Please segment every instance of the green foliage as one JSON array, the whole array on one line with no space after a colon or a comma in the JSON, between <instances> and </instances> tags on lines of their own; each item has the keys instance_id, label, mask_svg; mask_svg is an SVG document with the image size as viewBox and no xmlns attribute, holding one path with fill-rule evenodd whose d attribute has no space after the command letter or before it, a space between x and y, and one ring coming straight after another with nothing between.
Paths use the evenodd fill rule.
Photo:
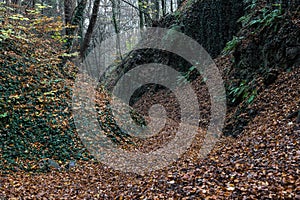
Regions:
<instances>
[{"instance_id":1,"label":"green foliage","mask_svg":"<svg viewBox=\"0 0 300 200\"><path fill-rule=\"evenodd\" d=\"M246 7L246 10L250 10L251 8L251 10L255 8L257 5L258 0L244 0L244 3L249 6Z\"/></svg>"},{"instance_id":2,"label":"green foliage","mask_svg":"<svg viewBox=\"0 0 300 200\"><path fill-rule=\"evenodd\" d=\"M5 49L6 56L3 57L11 56L15 59L23 59L25 65L30 64L33 59L37 67L38 63L35 61L41 61L40 65L45 63L55 65L59 64L61 55L65 53L61 51L61 46L65 39L62 34L65 27L61 19L57 18L46 17L41 14L41 10L48 7L37 4L35 9L19 10L17 14L13 7L10 7L0 3L0 13L2 24L0 28L0 46L3 50ZM40 51L36 51L36 47L39 47Z\"/></svg>"},{"instance_id":3,"label":"green foliage","mask_svg":"<svg viewBox=\"0 0 300 200\"><path fill-rule=\"evenodd\" d=\"M254 17L255 12L250 12L239 19L238 22L241 22L243 27L251 27L256 26L257 28L258 29L266 27L271 26L279 19L281 19L283 14L282 5L280 4L274 4L271 6L265 6L261 8L257 8L259 9L258 15ZM257 1L255 0L251 0L253 1L250 1L250 5L247 6L246 10L251 10L256 9L257 5ZM246 3L249 3L247 0Z\"/></svg>"},{"instance_id":4,"label":"green foliage","mask_svg":"<svg viewBox=\"0 0 300 200\"><path fill-rule=\"evenodd\" d=\"M233 39L231 41L227 42L227 43L225 47L222 52L223 55L227 55L231 53L237 46L243 38L244 37L239 37L233 36Z\"/></svg>"},{"instance_id":5,"label":"green foliage","mask_svg":"<svg viewBox=\"0 0 300 200\"><path fill-rule=\"evenodd\" d=\"M237 21L243 25L241 26L249 28L254 26L256 30L269 26L272 26L276 20L282 17L282 9L281 4L274 4L271 6L266 6L261 8L257 8L258 4L258 0L244 0L244 2L247 6L245 10L249 12L243 16ZM234 36L232 40L228 42L227 42L226 46L223 51L223 54L227 55L228 54L232 52L244 37L238 37ZM255 10L258 9L257 13L252 11ZM275 7L277 9L272 9ZM259 13L258 15L256 14Z\"/></svg>"},{"instance_id":6,"label":"green foliage","mask_svg":"<svg viewBox=\"0 0 300 200\"><path fill-rule=\"evenodd\" d=\"M252 36L260 34L267 28L271 30L276 32L279 24L280 19L283 18L284 12L281 4L274 4L262 3L257 0L244 0L244 3L247 5L246 10L246 14L237 21L243 25L243 32L239 33L246 35L247 38L239 37L235 37L230 41L227 44L223 51L223 54L228 54L232 52L240 44L242 40L247 44L249 38L249 34ZM231 99L231 103L236 103L245 102L249 104L253 102L257 94L257 90L253 89L255 84L252 83L251 80L243 80L236 84L232 84L228 87L229 93L229 98ZM243 66L244 59L242 59L235 66ZM246 30L249 33L245 33Z\"/></svg>"},{"instance_id":7,"label":"green foliage","mask_svg":"<svg viewBox=\"0 0 300 200\"><path fill-rule=\"evenodd\" d=\"M60 56L65 57L75 57L79 55L79 53L77 52L73 52L75 53L64 53Z\"/></svg>"},{"instance_id":8,"label":"green foliage","mask_svg":"<svg viewBox=\"0 0 300 200\"><path fill-rule=\"evenodd\" d=\"M252 87L244 80L237 86L230 86L229 89L229 94L232 98L231 103L236 103L239 101L243 101L245 100L247 104L251 104L255 98L257 94L257 90L256 89L252 89Z\"/></svg>"},{"instance_id":9,"label":"green foliage","mask_svg":"<svg viewBox=\"0 0 300 200\"><path fill-rule=\"evenodd\" d=\"M82 149L81 145L76 138L75 131L75 125L73 124L69 105L71 98L71 87L65 81L58 67L61 62L61 57L66 55L62 49L63 43L63 37L62 32L64 28L62 20L58 18L52 18L42 15L40 11L46 7L37 5L37 8L30 10L25 10L22 8L15 9L0 3L0 19L1 23L0 32L0 120L0 168L4 170L10 169L15 170L19 169L28 170L39 170L36 164L41 158L52 158L56 160L64 161L73 158L82 158L88 156Z\"/></svg>"},{"instance_id":10,"label":"green foliage","mask_svg":"<svg viewBox=\"0 0 300 200\"><path fill-rule=\"evenodd\" d=\"M181 13L179 10L176 10L173 14L175 18L177 21L177 23L180 18L182 14Z\"/></svg>"},{"instance_id":11,"label":"green foliage","mask_svg":"<svg viewBox=\"0 0 300 200\"><path fill-rule=\"evenodd\" d=\"M190 8L196 1L197 0L188 0L188 2L187 0L185 4L182 5L186 8Z\"/></svg>"},{"instance_id":12,"label":"green foliage","mask_svg":"<svg viewBox=\"0 0 300 200\"><path fill-rule=\"evenodd\" d=\"M150 2L142 1L144 2L139 2L138 4L140 8L142 8L145 12L146 10L147 14L152 15L157 13L158 11L155 9L153 9L154 3Z\"/></svg>"},{"instance_id":13,"label":"green foliage","mask_svg":"<svg viewBox=\"0 0 300 200\"><path fill-rule=\"evenodd\" d=\"M0 113L0 118L4 118L8 116L8 113L6 112L1 114Z\"/></svg>"},{"instance_id":14,"label":"green foliage","mask_svg":"<svg viewBox=\"0 0 300 200\"><path fill-rule=\"evenodd\" d=\"M187 71L182 73L180 77L179 75L177 78L177 84L179 85L183 85L188 83L190 79L190 77L194 70L196 70L196 67L195 66L191 66Z\"/></svg>"}]
</instances>

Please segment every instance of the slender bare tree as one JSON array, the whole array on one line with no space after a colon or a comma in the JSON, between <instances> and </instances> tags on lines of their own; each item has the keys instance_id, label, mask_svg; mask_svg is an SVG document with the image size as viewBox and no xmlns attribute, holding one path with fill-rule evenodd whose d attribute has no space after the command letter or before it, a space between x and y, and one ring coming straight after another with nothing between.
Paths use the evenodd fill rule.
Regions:
<instances>
[{"instance_id":1,"label":"slender bare tree","mask_svg":"<svg viewBox=\"0 0 300 200\"><path fill-rule=\"evenodd\" d=\"M99 10L100 0L95 0L94 3L92 13L91 19L90 19L88 28L85 35L83 42L81 45L80 52L81 57L84 57L87 50L91 41L92 36L97 20L97 18Z\"/></svg>"}]
</instances>

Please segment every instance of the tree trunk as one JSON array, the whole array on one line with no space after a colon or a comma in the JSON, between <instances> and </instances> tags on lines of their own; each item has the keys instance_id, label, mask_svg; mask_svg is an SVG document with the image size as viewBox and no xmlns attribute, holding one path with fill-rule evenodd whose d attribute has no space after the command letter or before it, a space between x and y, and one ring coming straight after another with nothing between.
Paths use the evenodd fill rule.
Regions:
<instances>
[{"instance_id":1,"label":"tree trunk","mask_svg":"<svg viewBox=\"0 0 300 200\"><path fill-rule=\"evenodd\" d=\"M85 35L84 41L83 42L81 46L80 53L80 54L82 58L84 57L87 50L89 46L89 44L91 40L95 25L96 25L98 13L99 11L100 0L95 0L94 2L92 14L87 31Z\"/></svg>"},{"instance_id":2,"label":"tree trunk","mask_svg":"<svg viewBox=\"0 0 300 200\"><path fill-rule=\"evenodd\" d=\"M70 24L72 19L72 16L76 6L76 2L73 0L64 0L64 10L65 24Z\"/></svg>"},{"instance_id":3,"label":"tree trunk","mask_svg":"<svg viewBox=\"0 0 300 200\"><path fill-rule=\"evenodd\" d=\"M161 0L162 9L162 13L164 17L166 14L166 0Z\"/></svg>"},{"instance_id":4,"label":"tree trunk","mask_svg":"<svg viewBox=\"0 0 300 200\"><path fill-rule=\"evenodd\" d=\"M180 19L175 15L170 15L159 22L159 26L165 28L174 25L182 29L182 32L194 39L205 48L212 57L215 58L221 53L227 42L231 40L233 35L239 30L239 24L235 22L243 15L243 6L239 0L231 0L227 1L221 0L217 0L205 1L199 0L188 10L182 11ZM144 54L138 51L135 51L123 59L123 62L113 70L109 71L100 79L108 89L111 89L117 82L121 75L125 73L139 64L156 62L157 54L151 54L151 52L147 52ZM178 60L179 58L167 56L158 58L163 61L163 64L174 66L179 66L183 68L187 66L184 62ZM136 59L136 55L143 55L146 57L140 56L146 60Z\"/></svg>"},{"instance_id":5,"label":"tree trunk","mask_svg":"<svg viewBox=\"0 0 300 200\"><path fill-rule=\"evenodd\" d=\"M154 2L153 1L155 8L155 20L157 20L158 22L159 18L160 14L159 16L160 10L159 1L157 0L153 0Z\"/></svg>"},{"instance_id":6,"label":"tree trunk","mask_svg":"<svg viewBox=\"0 0 300 200\"><path fill-rule=\"evenodd\" d=\"M13 4L16 4L17 5L19 1L20 0L11 0L12 5Z\"/></svg>"},{"instance_id":7,"label":"tree trunk","mask_svg":"<svg viewBox=\"0 0 300 200\"><path fill-rule=\"evenodd\" d=\"M75 9L74 14L70 23L73 26L77 26L79 27L81 23L82 23L84 19L83 18L84 11L87 3L87 0L81 0L78 5ZM73 37L75 36L77 28L73 27L71 28L67 28L66 30L66 34L69 38L68 37L67 41L65 45L65 48L69 50L67 51L70 52L72 51L72 47L74 39Z\"/></svg>"},{"instance_id":8,"label":"tree trunk","mask_svg":"<svg viewBox=\"0 0 300 200\"><path fill-rule=\"evenodd\" d=\"M152 21L151 17L150 16L150 11L149 6L150 8L149 0L144 0L144 5L148 8L143 8L144 13L143 11L145 23L146 26L150 26Z\"/></svg>"},{"instance_id":9,"label":"tree trunk","mask_svg":"<svg viewBox=\"0 0 300 200\"><path fill-rule=\"evenodd\" d=\"M139 24L141 30L144 26L144 21L143 6L143 0L138 0L139 15Z\"/></svg>"},{"instance_id":10,"label":"tree trunk","mask_svg":"<svg viewBox=\"0 0 300 200\"><path fill-rule=\"evenodd\" d=\"M116 53L119 57L119 59L122 59L120 43L120 39L119 35L120 31L120 0L110 0L112 1L112 5L113 23L115 31L117 41L116 42Z\"/></svg>"}]
</instances>

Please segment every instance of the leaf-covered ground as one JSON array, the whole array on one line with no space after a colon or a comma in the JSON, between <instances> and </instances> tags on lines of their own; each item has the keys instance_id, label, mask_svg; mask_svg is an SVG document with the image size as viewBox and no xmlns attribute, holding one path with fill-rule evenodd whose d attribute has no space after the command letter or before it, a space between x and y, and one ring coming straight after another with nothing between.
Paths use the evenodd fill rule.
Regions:
<instances>
[{"instance_id":1,"label":"leaf-covered ground","mask_svg":"<svg viewBox=\"0 0 300 200\"><path fill-rule=\"evenodd\" d=\"M62 21L56 18L43 16L40 7L25 10L25 7L9 6L0 3L1 28L0 41L0 169L3 173L9 170L16 171L20 170L29 171L40 171L46 170L44 164L44 159L51 158L63 163L67 162L72 159L86 159L88 156L77 138L74 125L72 121L71 111L72 83L66 79L61 70L60 64L64 58L65 51L62 47L64 38L60 33L64 28ZM75 72L74 65L69 64L67 67L66 73L70 71Z\"/></svg>"},{"instance_id":2,"label":"leaf-covered ground","mask_svg":"<svg viewBox=\"0 0 300 200\"><path fill-rule=\"evenodd\" d=\"M32 19L36 29L32 40L26 40L28 30L23 28L19 32L23 35L10 35L1 42L0 73L0 199L115 199L300 199L300 125L297 121L297 114L300 109L300 70L299 65L278 71L277 81L266 86L262 77L258 76L256 86L260 90L252 103L240 104L245 107L244 111L239 112L240 107L229 107L226 126L238 125L243 132L236 138L223 136L207 157L202 160L197 157L201 145L204 130L208 123L210 106L207 91L201 80L197 80L192 84L199 98L202 119L197 137L189 150L179 160L160 170L141 175L117 171L93 160L81 143L78 136L73 122L71 106L74 81L63 78L58 64L64 52L57 52L61 44L55 39L40 37L48 24L54 22L46 18L37 23ZM117 134L110 138L126 143L120 147L131 151L138 150L146 152L164 145L174 135L171 131L144 141L133 137L120 137L111 118L99 114L98 120L107 127L107 134ZM216 61L225 81L232 77L226 77L226 70L233 69L230 56L219 57ZM101 91L97 95L96 105L107 113L106 104L107 94ZM159 94L153 98L172 110L177 103ZM151 102L143 102L146 98L136 102L136 108L146 112ZM170 125L178 124L178 110L175 109L170 115ZM17 19L5 21L4 26L8 31L13 23L21 23ZM294 17L291 22L294 29L299 26L299 19ZM61 30L61 25L53 23L53 28L57 27ZM68 68L71 72L76 72L71 64ZM58 170L58 164L64 168ZM246 119L248 123L241 123ZM247 102L247 98L241 100Z\"/></svg>"},{"instance_id":3,"label":"leaf-covered ground","mask_svg":"<svg viewBox=\"0 0 300 200\"><path fill-rule=\"evenodd\" d=\"M39 174L20 171L12 174L2 174L0 183L1 189L0 197L52 198L79 199L83 198L106 199L116 198L135 199L154 199L183 198L187 199L204 198L212 199L233 198L259 199L274 198L300 199L300 127L296 122L296 118L286 118L289 114L300 108L300 91L298 83L300 79L300 71L297 67L291 72L286 72L281 74L276 82L259 95L250 107L259 113L245 129L243 135L235 139L227 137L222 138L210 154L203 160L197 160L195 156L185 155L177 162L164 169L143 175L138 175L116 171L100 163L95 163L80 161L69 171L62 171L52 170L51 172ZM192 146L197 150L197 145Z\"/></svg>"}]
</instances>

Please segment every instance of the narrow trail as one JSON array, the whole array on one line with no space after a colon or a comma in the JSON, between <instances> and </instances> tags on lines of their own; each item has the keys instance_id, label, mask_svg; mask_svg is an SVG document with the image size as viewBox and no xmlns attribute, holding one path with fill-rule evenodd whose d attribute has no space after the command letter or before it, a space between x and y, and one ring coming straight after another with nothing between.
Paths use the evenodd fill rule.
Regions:
<instances>
[{"instance_id":1,"label":"narrow trail","mask_svg":"<svg viewBox=\"0 0 300 200\"><path fill-rule=\"evenodd\" d=\"M116 171L99 163L79 162L75 168L67 172L52 171L44 174L38 174L19 172L8 175L2 175L0 183L1 190L0 196L9 197L50 198L77 199L109 199L113 198L126 199L166 199L170 198L197 199L203 198L214 199L237 198L243 196L250 199L265 198L277 198L300 199L300 140L300 128L295 118L287 119L287 115L299 108L300 96L299 82L300 78L300 69L296 68L291 72L285 72L281 74L276 82L259 95L255 101L250 106L259 113L245 129L243 134L238 138L222 137L210 154L203 160L197 159L197 150L202 145L193 144L190 151L183 155L178 161L163 169L143 175L144 176Z\"/></svg>"}]
</instances>

